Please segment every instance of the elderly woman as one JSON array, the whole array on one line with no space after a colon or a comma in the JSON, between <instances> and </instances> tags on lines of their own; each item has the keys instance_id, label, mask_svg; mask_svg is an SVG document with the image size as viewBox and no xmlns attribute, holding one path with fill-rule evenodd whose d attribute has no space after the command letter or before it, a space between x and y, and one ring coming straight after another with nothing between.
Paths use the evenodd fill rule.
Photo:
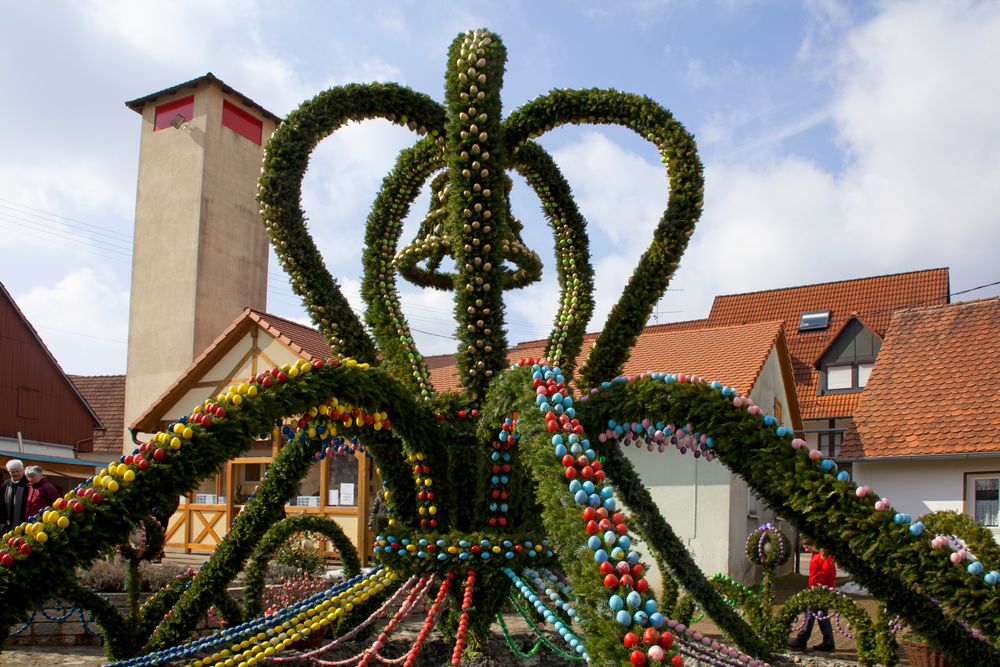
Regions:
<instances>
[{"instance_id":1,"label":"elderly woman","mask_svg":"<svg viewBox=\"0 0 1000 667\"><path fill-rule=\"evenodd\" d=\"M50 505L61 495L56 487L44 477L42 468L38 466L30 466L25 469L25 476L28 481L28 490L26 506L26 516L31 517Z\"/></svg>"},{"instance_id":2,"label":"elderly woman","mask_svg":"<svg viewBox=\"0 0 1000 667\"><path fill-rule=\"evenodd\" d=\"M0 501L3 505L0 509L0 527L5 533L22 522L26 516L25 512L28 488L27 480L24 475L24 463L16 458L6 462L6 469L10 476L10 480L4 480L0 486Z\"/></svg>"}]
</instances>

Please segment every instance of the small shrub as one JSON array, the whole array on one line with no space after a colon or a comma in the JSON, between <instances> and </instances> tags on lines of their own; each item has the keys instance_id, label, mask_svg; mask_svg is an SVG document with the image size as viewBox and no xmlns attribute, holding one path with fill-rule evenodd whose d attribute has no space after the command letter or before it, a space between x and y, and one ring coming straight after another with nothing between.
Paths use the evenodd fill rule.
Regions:
<instances>
[{"instance_id":1,"label":"small shrub","mask_svg":"<svg viewBox=\"0 0 1000 667\"><path fill-rule=\"evenodd\" d=\"M273 562L282 565L292 566L306 574L317 574L324 565L319 553L318 541L307 533L296 533L285 542L275 555Z\"/></svg>"},{"instance_id":2,"label":"small shrub","mask_svg":"<svg viewBox=\"0 0 1000 667\"><path fill-rule=\"evenodd\" d=\"M187 567L176 563L164 562L157 563L151 562L142 562L139 566L139 570L141 581L141 587L142 591L156 592L168 585L179 576L185 573Z\"/></svg>"},{"instance_id":3,"label":"small shrub","mask_svg":"<svg viewBox=\"0 0 1000 667\"><path fill-rule=\"evenodd\" d=\"M78 570L77 575L81 584L94 590L102 592L123 592L125 585L125 564L123 560L115 555L94 561L88 570Z\"/></svg>"}]
</instances>

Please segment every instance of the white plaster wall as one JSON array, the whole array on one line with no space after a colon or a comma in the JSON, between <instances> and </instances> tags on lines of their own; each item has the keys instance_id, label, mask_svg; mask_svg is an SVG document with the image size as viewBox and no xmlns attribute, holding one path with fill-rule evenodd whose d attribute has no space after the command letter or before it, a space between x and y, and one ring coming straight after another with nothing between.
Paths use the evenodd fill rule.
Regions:
<instances>
[{"instance_id":1,"label":"white plaster wall","mask_svg":"<svg viewBox=\"0 0 1000 667\"><path fill-rule=\"evenodd\" d=\"M898 460L879 462L857 461L853 466L853 478L860 485L869 485L881 497L887 497L895 510L910 514L915 518L932 511L948 510L963 511L964 474L968 472L981 472L1000 471L1000 457L954 459Z\"/></svg>"},{"instance_id":2,"label":"white plaster wall","mask_svg":"<svg viewBox=\"0 0 1000 667\"><path fill-rule=\"evenodd\" d=\"M640 479L645 486L667 522L691 553L695 561L708 574L727 571L729 556L728 552L730 472L719 463L696 459L690 454L682 455L672 447L662 453L632 446L625 449L625 454L632 462ZM660 591L661 578L645 545L640 545L640 550L644 551L644 562L649 568L650 585Z\"/></svg>"}]
</instances>

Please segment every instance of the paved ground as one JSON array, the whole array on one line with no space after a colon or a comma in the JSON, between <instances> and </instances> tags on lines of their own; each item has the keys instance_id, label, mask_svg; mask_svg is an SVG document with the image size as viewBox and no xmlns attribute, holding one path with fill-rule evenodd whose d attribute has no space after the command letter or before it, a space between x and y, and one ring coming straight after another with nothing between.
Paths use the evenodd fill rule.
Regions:
<instances>
[{"instance_id":1,"label":"paved ground","mask_svg":"<svg viewBox=\"0 0 1000 667\"><path fill-rule=\"evenodd\" d=\"M16 666L45 667L61 665L85 667L105 664L102 649L94 647L18 647L0 652L0 666ZM494 626L495 634L487 651L481 657L461 663L466 667L500 667L527 666L563 667L569 665L579 666L580 662L571 662L558 657L543 647L531 660L523 661L514 656L508 648L498 626ZM837 651L832 654L796 653L789 654L790 664L818 667L844 667L857 665L854 640L837 634ZM450 663L452 645L443 641L428 641L417 663L417 667L436 667ZM388 642L381 654L388 658L401 656L410 646L419 629L421 619L414 617L401 630L397 640ZM519 617L508 614L505 618L515 642L524 650L534 644L534 637ZM780 603L803 588L805 584L805 577L788 577L778 582L776 589L776 602ZM367 648L363 643L349 643L334 652L325 653L322 657L326 660L346 659ZM704 634L722 639L716 627L708 622L700 622L694 627ZM876 603L869 598L857 598L870 613L874 613ZM820 639L818 626L809 644L817 643ZM290 664L313 665L311 661L301 661ZM905 667L907 663L904 658L900 664Z\"/></svg>"}]
</instances>

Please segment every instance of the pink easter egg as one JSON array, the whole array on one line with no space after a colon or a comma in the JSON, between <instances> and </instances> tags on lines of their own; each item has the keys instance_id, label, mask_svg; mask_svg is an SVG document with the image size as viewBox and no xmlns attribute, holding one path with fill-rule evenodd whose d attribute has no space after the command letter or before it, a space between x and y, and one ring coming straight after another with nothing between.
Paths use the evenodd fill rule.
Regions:
<instances>
[{"instance_id":1,"label":"pink easter egg","mask_svg":"<svg viewBox=\"0 0 1000 667\"><path fill-rule=\"evenodd\" d=\"M878 511L882 511L887 508L886 507L886 503L885 503L882 500L876 501L875 505L875 509Z\"/></svg>"},{"instance_id":2,"label":"pink easter egg","mask_svg":"<svg viewBox=\"0 0 1000 667\"><path fill-rule=\"evenodd\" d=\"M665 656L664 649L658 645L654 645L648 649L647 654L650 660L654 662L662 662Z\"/></svg>"},{"instance_id":3,"label":"pink easter egg","mask_svg":"<svg viewBox=\"0 0 1000 667\"><path fill-rule=\"evenodd\" d=\"M823 454L820 450L811 449L809 452L809 458L814 461L817 461L823 459Z\"/></svg>"},{"instance_id":4,"label":"pink easter egg","mask_svg":"<svg viewBox=\"0 0 1000 667\"><path fill-rule=\"evenodd\" d=\"M793 449L797 450L801 448L807 444L805 440L798 438L792 439L791 445Z\"/></svg>"},{"instance_id":5,"label":"pink easter egg","mask_svg":"<svg viewBox=\"0 0 1000 667\"><path fill-rule=\"evenodd\" d=\"M950 560L953 564L957 564L962 563L963 557L959 552L955 552L950 555Z\"/></svg>"}]
</instances>

